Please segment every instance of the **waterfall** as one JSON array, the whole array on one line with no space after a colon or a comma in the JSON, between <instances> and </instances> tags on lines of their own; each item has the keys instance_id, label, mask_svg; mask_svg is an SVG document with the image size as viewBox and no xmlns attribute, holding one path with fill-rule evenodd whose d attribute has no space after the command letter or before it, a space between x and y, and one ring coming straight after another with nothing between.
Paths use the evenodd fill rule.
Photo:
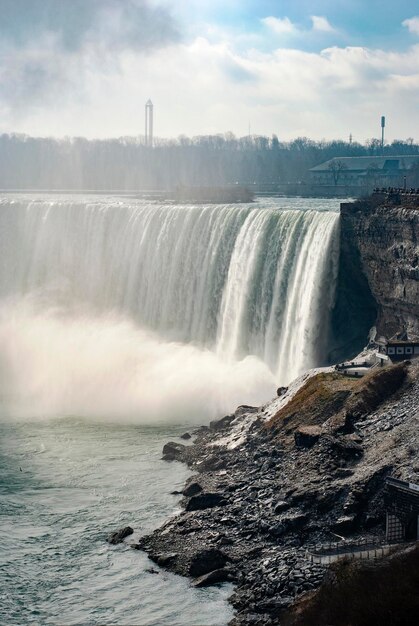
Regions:
<instances>
[{"instance_id":1,"label":"waterfall","mask_svg":"<svg viewBox=\"0 0 419 626\"><path fill-rule=\"evenodd\" d=\"M151 339L178 351L179 369L184 362L185 350L194 351L207 363L202 373L197 367L195 376L210 376L221 386L211 413L227 408L219 398L225 394L221 372L233 381L238 375L237 368L250 361L240 387L252 387L264 378L263 393L279 384L286 384L306 368L318 365L324 361L328 343L329 313L333 305L338 261L338 212L296 208L283 211L276 202L262 202L249 205L176 206L125 199L71 196L51 199L3 198L0 204L0 300L2 324L21 317L23 301L30 318L54 320L54 332L59 334L56 325L60 323L75 331L74 320L88 320L92 330L99 327L105 317L129 327L133 337L143 345ZM4 345L12 331L0 326L0 340L3 344L3 370L10 369L10 363L4 364ZM80 344L90 341L86 330L83 342L80 333L75 335ZM135 362L135 356L130 353L129 364ZM24 359L25 350L23 346L19 358ZM42 333L43 325L38 323L38 331ZM8 343L8 354L14 351Z\"/></svg>"}]
</instances>

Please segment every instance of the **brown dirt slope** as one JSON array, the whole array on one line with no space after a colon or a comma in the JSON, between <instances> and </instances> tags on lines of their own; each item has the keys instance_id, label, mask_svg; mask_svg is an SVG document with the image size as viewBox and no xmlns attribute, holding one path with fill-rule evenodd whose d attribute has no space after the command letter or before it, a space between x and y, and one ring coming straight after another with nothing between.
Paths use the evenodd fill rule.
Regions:
<instances>
[{"instance_id":1,"label":"brown dirt slope","mask_svg":"<svg viewBox=\"0 0 419 626\"><path fill-rule=\"evenodd\" d=\"M386 368L374 369L361 379L356 379L345 377L336 372L328 373L320 373L310 379L306 383L287 404L276 413L267 424L266 428L278 434L289 435L302 425L326 425L328 420L332 418L329 424L331 428L347 425L352 420L357 419L373 411L402 387L407 375L407 367L405 363L401 363Z\"/></svg>"}]
</instances>

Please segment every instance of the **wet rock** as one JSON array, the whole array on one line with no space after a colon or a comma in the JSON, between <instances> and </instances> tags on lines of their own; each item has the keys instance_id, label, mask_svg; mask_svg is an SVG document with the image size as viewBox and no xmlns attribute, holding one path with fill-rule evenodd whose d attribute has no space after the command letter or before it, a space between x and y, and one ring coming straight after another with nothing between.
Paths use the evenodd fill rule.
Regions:
<instances>
[{"instance_id":1,"label":"wet rock","mask_svg":"<svg viewBox=\"0 0 419 626\"><path fill-rule=\"evenodd\" d=\"M208 493L202 493L191 497L187 503L185 507L186 511L194 511L221 506L225 506L227 502L223 495L216 493L206 492Z\"/></svg>"},{"instance_id":2,"label":"wet rock","mask_svg":"<svg viewBox=\"0 0 419 626\"><path fill-rule=\"evenodd\" d=\"M183 491L183 495L187 497L191 497L196 495L201 492L202 492L202 487L198 482L194 481L187 485Z\"/></svg>"},{"instance_id":3,"label":"wet rock","mask_svg":"<svg viewBox=\"0 0 419 626\"><path fill-rule=\"evenodd\" d=\"M186 440L190 440L191 438L191 436L189 432L187 432L183 433L180 437L181 439Z\"/></svg>"},{"instance_id":4,"label":"wet rock","mask_svg":"<svg viewBox=\"0 0 419 626\"><path fill-rule=\"evenodd\" d=\"M318 440L320 436L322 431L320 426L315 426L307 425L305 426L301 426L297 428L294 434L295 443L297 447L302 448L311 448Z\"/></svg>"},{"instance_id":5,"label":"wet rock","mask_svg":"<svg viewBox=\"0 0 419 626\"><path fill-rule=\"evenodd\" d=\"M233 580L233 575L231 570L227 568L219 568L221 569L214 570L197 578L192 582L193 586L199 588L213 585L219 583Z\"/></svg>"},{"instance_id":6,"label":"wet rock","mask_svg":"<svg viewBox=\"0 0 419 626\"><path fill-rule=\"evenodd\" d=\"M189 565L189 575L193 577L200 577L211 572L224 568L227 562L227 557L222 551L216 548L210 548L197 551L190 560Z\"/></svg>"},{"instance_id":7,"label":"wet rock","mask_svg":"<svg viewBox=\"0 0 419 626\"><path fill-rule=\"evenodd\" d=\"M226 429L231 423L235 418L235 417L234 413L233 415L227 415L219 419L211 421L209 425L210 430L216 431L220 431Z\"/></svg>"},{"instance_id":8,"label":"wet rock","mask_svg":"<svg viewBox=\"0 0 419 626\"><path fill-rule=\"evenodd\" d=\"M240 405L236 410L234 414L235 417L241 417L245 415L253 413L257 413L260 409L257 407L246 405Z\"/></svg>"},{"instance_id":9,"label":"wet rock","mask_svg":"<svg viewBox=\"0 0 419 626\"><path fill-rule=\"evenodd\" d=\"M163 460L178 460L182 459L186 446L182 444L175 442L169 442L163 446Z\"/></svg>"},{"instance_id":10,"label":"wet rock","mask_svg":"<svg viewBox=\"0 0 419 626\"><path fill-rule=\"evenodd\" d=\"M216 454L212 454L207 457L201 464L201 469L205 469L207 471L215 471L220 469L224 469L226 466L226 460Z\"/></svg>"},{"instance_id":11,"label":"wet rock","mask_svg":"<svg viewBox=\"0 0 419 626\"><path fill-rule=\"evenodd\" d=\"M108 535L107 540L107 542L113 545L116 545L122 543L126 537L130 536L135 531L129 526L127 526L119 530Z\"/></svg>"},{"instance_id":12,"label":"wet rock","mask_svg":"<svg viewBox=\"0 0 419 626\"><path fill-rule=\"evenodd\" d=\"M178 557L178 553L156 553L158 554L153 554L152 557L155 562L162 567L167 567L171 565L176 561Z\"/></svg>"}]
</instances>

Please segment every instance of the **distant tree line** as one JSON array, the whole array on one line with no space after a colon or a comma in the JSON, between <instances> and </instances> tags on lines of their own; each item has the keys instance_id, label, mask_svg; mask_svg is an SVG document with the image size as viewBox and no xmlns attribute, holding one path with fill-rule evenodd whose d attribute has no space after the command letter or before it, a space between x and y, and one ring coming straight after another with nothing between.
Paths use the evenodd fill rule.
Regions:
<instances>
[{"instance_id":1,"label":"distant tree line","mask_svg":"<svg viewBox=\"0 0 419 626\"><path fill-rule=\"evenodd\" d=\"M17 134L4 134L0 136L0 189L86 189L109 190L172 189L179 185L197 185L204 186L234 184L260 184L293 183L306 180L309 168L335 157L381 155L381 145L379 139L372 139L363 144L338 140L332 141L315 141L303 137L287 142L279 141L278 137L250 136L238 138L231 133L220 135L201 136L190 138L184 136L171 140L156 139L153 148L146 147L142 138L127 137L103 140L35 138ZM412 139L394 141L384 147L384 156L409 155L419 155L419 145Z\"/></svg>"}]
</instances>

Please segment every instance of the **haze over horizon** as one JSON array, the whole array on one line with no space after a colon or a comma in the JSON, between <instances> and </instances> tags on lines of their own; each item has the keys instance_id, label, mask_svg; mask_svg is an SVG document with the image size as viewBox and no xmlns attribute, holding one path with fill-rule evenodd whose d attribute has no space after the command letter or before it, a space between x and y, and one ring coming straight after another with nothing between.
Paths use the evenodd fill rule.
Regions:
<instances>
[{"instance_id":1,"label":"haze over horizon","mask_svg":"<svg viewBox=\"0 0 419 626\"><path fill-rule=\"evenodd\" d=\"M0 132L15 132L38 136L116 137L143 134L145 101L150 97L155 105L155 136L164 137L213 134L231 131L239 136L247 135L250 122L251 134L277 135L281 141L305 135L315 139L349 138L362 142L380 134L380 115L387 115L387 141L412 137L418 139L419 69L419 17L417 4L409 0L364 3L356 0L344 4L329 0L274 1L270 0L74 0L0 0L1 19L0 28Z\"/></svg>"}]
</instances>

